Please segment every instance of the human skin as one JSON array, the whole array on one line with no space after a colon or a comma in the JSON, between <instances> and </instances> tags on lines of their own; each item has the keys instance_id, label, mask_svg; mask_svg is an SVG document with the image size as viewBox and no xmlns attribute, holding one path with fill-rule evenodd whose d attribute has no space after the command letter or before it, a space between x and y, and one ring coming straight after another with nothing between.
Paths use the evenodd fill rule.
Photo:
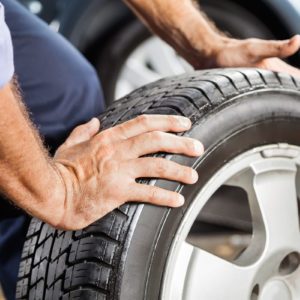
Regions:
<instances>
[{"instance_id":1,"label":"human skin","mask_svg":"<svg viewBox=\"0 0 300 300\"><path fill-rule=\"evenodd\" d=\"M257 67L271 70L285 72L300 77L300 70L289 65L280 59L293 55L300 47L300 36L297 35L287 40L279 41L255 39L254 38L242 40L234 39L226 36L217 29L201 10L196 1L188 0L123 0L150 29L168 43L196 69L212 68L217 67Z\"/></svg>"},{"instance_id":2,"label":"human skin","mask_svg":"<svg viewBox=\"0 0 300 300\"><path fill-rule=\"evenodd\" d=\"M141 177L162 178L178 181L187 184L194 184L198 178L197 172L189 167L183 166L162 158L142 157L147 154L158 152L178 153L190 156L200 156L204 149L199 141L190 138L177 136L168 132L182 132L190 129L191 123L189 119L183 117L154 115L142 116L112 128L99 133L100 125L99 120L95 118L86 124L76 127L64 144L57 151L54 158L50 158L44 148L36 130L32 125L14 84L9 84L0 90L0 175L0 189L11 201L31 215L36 217L59 229L74 230L84 228L114 209L127 202L132 201L143 202L172 207L177 207L183 204L184 200L180 194L155 187L137 183L136 179Z\"/></svg>"}]
</instances>

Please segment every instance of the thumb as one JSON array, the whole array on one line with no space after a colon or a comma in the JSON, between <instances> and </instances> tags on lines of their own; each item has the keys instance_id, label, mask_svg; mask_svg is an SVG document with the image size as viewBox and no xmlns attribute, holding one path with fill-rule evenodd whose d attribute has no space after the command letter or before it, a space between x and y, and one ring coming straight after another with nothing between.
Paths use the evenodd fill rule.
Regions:
<instances>
[{"instance_id":1,"label":"thumb","mask_svg":"<svg viewBox=\"0 0 300 300\"><path fill-rule=\"evenodd\" d=\"M99 132L100 127L100 123L99 119L95 118L92 118L89 122L82 125L76 127L71 133L67 139L64 144L65 146L70 147L75 145L89 140L90 139Z\"/></svg>"},{"instance_id":2,"label":"thumb","mask_svg":"<svg viewBox=\"0 0 300 300\"><path fill-rule=\"evenodd\" d=\"M247 43L247 47L249 52L249 55L252 59L252 63L255 63L265 58L275 57L282 58L288 57L294 54L299 50L300 46L300 35L296 35L288 40L278 41L269 41L257 39L249 39Z\"/></svg>"}]
</instances>

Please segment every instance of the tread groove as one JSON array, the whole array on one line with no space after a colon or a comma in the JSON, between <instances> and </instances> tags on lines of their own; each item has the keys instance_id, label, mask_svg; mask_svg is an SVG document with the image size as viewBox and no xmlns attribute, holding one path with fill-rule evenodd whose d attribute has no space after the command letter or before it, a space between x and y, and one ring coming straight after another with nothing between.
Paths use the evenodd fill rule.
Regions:
<instances>
[{"instance_id":1,"label":"tread groove","mask_svg":"<svg viewBox=\"0 0 300 300\"><path fill-rule=\"evenodd\" d=\"M292 76L290 76L291 79L295 87L298 88L298 85L296 79Z\"/></svg>"},{"instance_id":2,"label":"tread groove","mask_svg":"<svg viewBox=\"0 0 300 300\"><path fill-rule=\"evenodd\" d=\"M214 82L216 81L209 80L201 79L198 81L208 82L215 86L215 88L219 91L221 95L225 98L225 94L224 93L218 84L219 83ZM209 101L211 101L210 98Z\"/></svg>"},{"instance_id":3,"label":"tread groove","mask_svg":"<svg viewBox=\"0 0 300 300\"><path fill-rule=\"evenodd\" d=\"M266 87L267 85L267 83L262 73L258 70L255 71L259 74L259 75L263 82Z\"/></svg>"},{"instance_id":4,"label":"tread groove","mask_svg":"<svg viewBox=\"0 0 300 300\"><path fill-rule=\"evenodd\" d=\"M238 71L245 79L249 85L251 89L252 87L253 89L253 86L247 75L243 72L242 71Z\"/></svg>"},{"instance_id":5,"label":"tread groove","mask_svg":"<svg viewBox=\"0 0 300 300\"><path fill-rule=\"evenodd\" d=\"M281 87L283 85L282 81L278 73L279 72L273 72L273 73L277 79Z\"/></svg>"},{"instance_id":6,"label":"tread groove","mask_svg":"<svg viewBox=\"0 0 300 300\"><path fill-rule=\"evenodd\" d=\"M70 288L66 289L63 290L64 294L69 293L78 289L80 290L83 289L88 289L94 291L98 293L103 293L101 294L109 295L109 291L103 289L95 286L91 284L84 284L80 285L75 285Z\"/></svg>"},{"instance_id":7,"label":"tread groove","mask_svg":"<svg viewBox=\"0 0 300 300\"><path fill-rule=\"evenodd\" d=\"M88 233L84 233L78 236L74 237L74 241L80 240L84 238L90 237L94 237L103 238L101 239L105 240L110 243L115 243L113 244L119 245L120 243L119 241L114 239L103 233L93 232L94 233L90 233L86 232Z\"/></svg>"},{"instance_id":8,"label":"tread groove","mask_svg":"<svg viewBox=\"0 0 300 300\"><path fill-rule=\"evenodd\" d=\"M231 78L227 75L223 74L219 74L217 75L222 76L226 78L227 80L228 78L228 80L232 85L237 92L239 92L239 90L236 85L232 79L233 78Z\"/></svg>"}]
</instances>

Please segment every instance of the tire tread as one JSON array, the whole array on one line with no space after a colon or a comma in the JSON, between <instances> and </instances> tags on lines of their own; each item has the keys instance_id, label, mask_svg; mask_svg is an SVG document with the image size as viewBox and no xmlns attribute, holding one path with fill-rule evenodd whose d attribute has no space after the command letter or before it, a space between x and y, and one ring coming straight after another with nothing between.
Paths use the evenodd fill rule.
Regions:
<instances>
[{"instance_id":1,"label":"tire tread","mask_svg":"<svg viewBox=\"0 0 300 300\"><path fill-rule=\"evenodd\" d=\"M119 298L113 293L118 277L118 271L121 264L126 239L133 219L138 206L137 204L125 204L88 227L75 232L65 232L54 229L34 218L30 225L23 251L19 272L16 299L91 299L106 300ZM281 89L283 87L299 91L300 83L293 77L264 70L248 69L215 69L187 74L161 80L139 89L110 106L105 113L100 116L102 130L133 118L143 113L150 114L170 114L183 115L190 118L193 122L197 122L201 117L220 105L238 95L251 91L269 87Z\"/></svg>"}]
</instances>

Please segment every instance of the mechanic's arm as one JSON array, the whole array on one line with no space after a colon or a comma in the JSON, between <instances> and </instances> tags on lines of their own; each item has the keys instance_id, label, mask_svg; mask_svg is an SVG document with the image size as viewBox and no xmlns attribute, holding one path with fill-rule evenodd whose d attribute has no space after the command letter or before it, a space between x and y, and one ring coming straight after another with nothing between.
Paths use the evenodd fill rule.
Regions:
<instances>
[{"instance_id":1,"label":"mechanic's arm","mask_svg":"<svg viewBox=\"0 0 300 300\"><path fill-rule=\"evenodd\" d=\"M239 40L227 37L223 34L219 32L203 13L200 12L195 0L124 0L135 12L148 27L177 50L177 52L181 55L196 68L227 67L236 67L249 66L262 67L278 71L285 71L298 76L300 75L300 71L286 64L282 61L272 57L284 58L294 54L300 48L300 37L296 36L288 40L280 41L268 41L257 39L253 39ZM273 58L269 60L265 60L265 58Z\"/></svg>"},{"instance_id":2,"label":"mechanic's arm","mask_svg":"<svg viewBox=\"0 0 300 300\"><path fill-rule=\"evenodd\" d=\"M164 178L190 184L195 183L198 178L196 171L192 169L161 158L141 157L147 154L164 151L192 156L199 156L204 151L201 143L190 138L176 136L167 132L180 132L188 130L192 124L187 118L174 116L142 116L130 121L99 133L100 124L98 119L92 119L89 123L77 127L66 141L59 149L53 160L48 156L35 129L30 122L25 109L15 88L11 83L0 89L0 190L18 206L22 208L30 214L56 227L64 229L79 229L85 227L119 206L129 201L140 201L160 205L175 207L182 205L184 200L182 196L177 193L137 183L135 179L145 177Z\"/></svg>"},{"instance_id":3,"label":"mechanic's arm","mask_svg":"<svg viewBox=\"0 0 300 300\"><path fill-rule=\"evenodd\" d=\"M54 203L59 199L63 202L64 198L64 186L58 174L55 170L54 166L43 147L39 137L29 121L26 111L20 99L17 89L13 83L9 83L0 89L0 190L18 206L22 208L30 214L46 220L50 218L47 216L53 215L53 225L56 221L56 217L60 212L60 206Z\"/></svg>"},{"instance_id":4,"label":"mechanic's arm","mask_svg":"<svg viewBox=\"0 0 300 300\"><path fill-rule=\"evenodd\" d=\"M148 154L158 152L178 153L191 156L198 156L202 154L203 148L200 142L191 138L176 136L166 132L181 132L190 129L191 123L188 118L173 116L142 116L130 121L99 133L100 125L99 120L95 118L86 124L76 127L66 141L58 150L54 158L50 158L44 148L37 132L31 123L16 86L12 81L14 71L12 43L10 33L4 19L4 9L0 2L0 191L18 206L34 216L56 227L63 229L81 229L128 201L139 201L174 207L182 205L184 201L183 197L177 193L137 183L136 178L146 177L163 178L182 182L188 184L196 183L198 177L197 172L192 169L161 158L143 157Z\"/></svg>"}]
</instances>

